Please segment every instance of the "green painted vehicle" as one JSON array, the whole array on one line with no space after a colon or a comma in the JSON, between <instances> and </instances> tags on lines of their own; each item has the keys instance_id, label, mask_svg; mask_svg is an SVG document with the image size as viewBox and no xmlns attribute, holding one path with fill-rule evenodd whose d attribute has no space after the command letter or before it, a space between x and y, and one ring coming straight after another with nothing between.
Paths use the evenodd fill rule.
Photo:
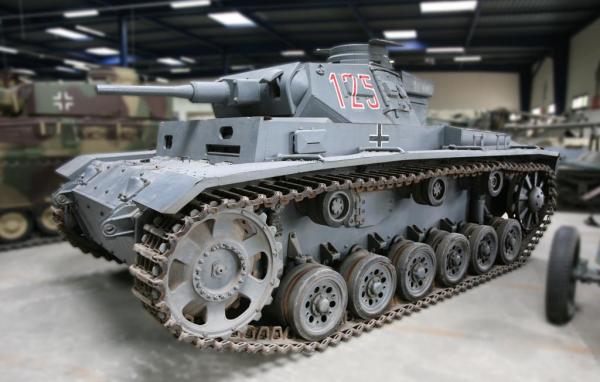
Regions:
<instances>
[{"instance_id":1,"label":"green painted vehicle","mask_svg":"<svg viewBox=\"0 0 600 382\"><path fill-rule=\"evenodd\" d=\"M92 70L87 81L29 82L12 73L4 73L0 94L0 243L25 241L33 233L44 235L56 235L57 231L50 208L51 192L59 186L61 179L53 170L76 155L149 149L154 146L159 121L173 118L172 101L163 97L116 96L97 98L94 87L97 82L138 84L138 76L133 70L125 68L106 67Z\"/></svg>"}]
</instances>

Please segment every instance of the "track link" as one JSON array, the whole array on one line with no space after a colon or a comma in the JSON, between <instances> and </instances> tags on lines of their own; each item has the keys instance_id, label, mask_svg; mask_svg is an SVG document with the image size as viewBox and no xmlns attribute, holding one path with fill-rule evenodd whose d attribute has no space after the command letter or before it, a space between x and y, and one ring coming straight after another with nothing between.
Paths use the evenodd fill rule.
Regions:
<instances>
[{"instance_id":1,"label":"track link","mask_svg":"<svg viewBox=\"0 0 600 382\"><path fill-rule=\"evenodd\" d=\"M478 163L432 164L417 165L402 163L394 167L383 167L357 173L314 174L259 182L255 184L207 191L202 193L176 216L162 216L145 226L141 243L136 244L134 248L138 254L136 263L130 266L130 272L134 277L133 294L142 302L143 306L179 340L190 343L199 348L266 354L279 353L308 353L322 350L370 330L381 326L461 293L520 267L525 263L547 228L556 203L555 173L549 165L530 162L483 161ZM436 176L445 176L453 178L474 177L500 169L508 175L538 171L547 173L549 181L549 199L539 225L524 236L518 260L510 265L497 265L488 273L478 276L470 276L454 287L434 289L428 296L414 303L397 303L379 317L367 321L349 317L338 331L319 341L307 341L289 336L289 329L278 326L250 326L226 340L201 338L183 330L171 316L163 295L166 264L179 238L190 228L193 223L227 208L271 208L315 197L324 192L346 189L353 189L359 192L380 190L410 186Z\"/></svg>"},{"instance_id":2,"label":"track link","mask_svg":"<svg viewBox=\"0 0 600 382\"><path fill-rule=\"evenodd\" d=\"M37 236L21 241L12 243L8 243L0 244L0 252L22 249L32 247L54 243L63 241L63 238L60 236Z\"/></svg>"}]
</instances>

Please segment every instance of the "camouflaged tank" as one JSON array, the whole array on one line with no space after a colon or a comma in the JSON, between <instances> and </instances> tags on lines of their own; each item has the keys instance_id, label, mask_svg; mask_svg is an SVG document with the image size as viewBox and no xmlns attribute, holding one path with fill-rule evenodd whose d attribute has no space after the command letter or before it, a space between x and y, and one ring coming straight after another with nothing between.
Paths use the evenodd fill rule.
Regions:
<instances>
[{"instance_id":1,"label":"camouflaged tank","mask_svg":"<svg viewBox=\"0 0 600 382\"><path fill-rule=\"evenodd\" d=\"M157 97L117 96L97 98L94 87L96 81L126 83L137 83L137 75L132 69L107 67L91 70L88 82L32 82L20 80L14 73L4 72L0 95L0 242L17 242L25 240L35 231L44 235L53 235L58 232L50 210L51 193L59 186L61 179L55 172L56 168L70 159L80 154L148 149L154 145L159 120L171 119L171 100Z\"/></svg>"},{"instance_id":2,"label":"camouflaged tank","mask_svg":"<svg viewBox=\"0 0 600 382\"><path fill-rule=\"evenodd\" d=\"M92 254L128 264L134 279L133 293L151 314L181 340L202 348L269 353L319 350L483 283L522 264L546 227L555 202L554 173L558 154L513 143L507 134L425 124L428 100L433 94L433 85L408 73L395 71L388 58L386 42L376 40L368 44L341 45L328 50L327 62L297 62L226 76L215 82L195 82L179 86L97 86L99 94L161 95L214 104L215 120L162 123L154 151L77 157L57 170L67 181L54 195L56 217L65 235L73 244Z\"/></svg>"}]
</instances>

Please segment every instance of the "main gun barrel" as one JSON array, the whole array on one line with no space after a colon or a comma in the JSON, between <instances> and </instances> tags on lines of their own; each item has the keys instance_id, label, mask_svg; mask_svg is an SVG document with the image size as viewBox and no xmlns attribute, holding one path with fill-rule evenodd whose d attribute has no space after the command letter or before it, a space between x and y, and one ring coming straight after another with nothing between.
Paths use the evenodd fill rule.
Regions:
<instances>
[{"instance_id":1,"label":"main gun barrel","mask_svg":"<svg viewBox=\"0 0 600 382\"><path fill-rule=\"evenodd\" d=\"M205 82L193 81L186 85L163 86L153 85L112 85L100 84L96 85L96 90L99 95L121 95L144 96L163 96L180 98L184 98L194 103L227 103L230 96L230 88L228 84L224 82Z\"/></svg>"}]
</instances>

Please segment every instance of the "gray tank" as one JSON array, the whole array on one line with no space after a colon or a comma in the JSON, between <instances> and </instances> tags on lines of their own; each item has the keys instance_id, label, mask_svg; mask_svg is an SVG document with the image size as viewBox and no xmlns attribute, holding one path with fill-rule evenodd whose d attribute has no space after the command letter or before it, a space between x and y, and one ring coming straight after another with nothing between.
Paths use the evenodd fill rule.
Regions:
<instances>
[{"instance_id":1,"label":"gray tank","mask_svg":"<svg viewBox=\"0 0 600 382\"><path fill-rule=\"evenodd\" d=\"M323 348L490 279L521 265L543 232L555 203L554 172L558 155L535 147L514 144L508 134L425 124L428 100L433 94L433 84L408 73L394 71L387 54L387 41L375 40L367 44L342 45L323 52L329 55L325 63L290 63L223 77L215 82L194 82L179 86L97 86L98 94L157 95L186 98L193 102L212 103L216 119L162 123L154 151L79 156L57 170L68 181L54 194L55 216L65 237L85 252L129 265L134 279L133 293L152 314L179 339L201 347L256 352L312 351Z\"/></svg>"}]
</instances>

